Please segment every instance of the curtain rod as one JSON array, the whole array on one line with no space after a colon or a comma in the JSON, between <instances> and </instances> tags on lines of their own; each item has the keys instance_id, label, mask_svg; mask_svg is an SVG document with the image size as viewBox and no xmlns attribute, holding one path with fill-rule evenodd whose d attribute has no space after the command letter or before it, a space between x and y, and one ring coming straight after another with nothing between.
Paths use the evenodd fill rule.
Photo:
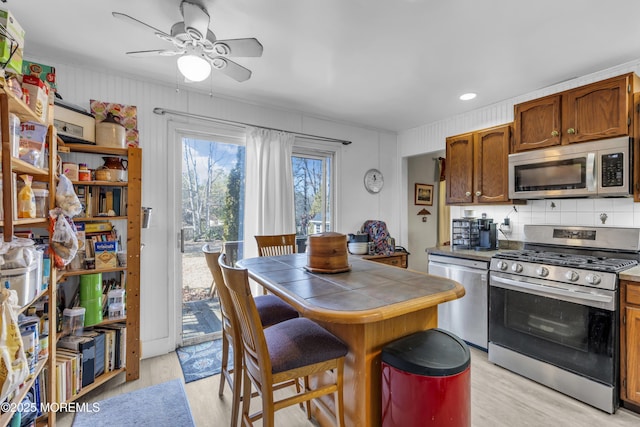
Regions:
<instances>
[{"instance_id":1,"label":"curtain rod","mask_svg":"<svg viewBox=\"0 0 640 427\"><path fill-rule=\"evenodd\" d=\"M265 129L276 131L285 132L299 136L305 137L311 139L334 142L338 142L344 145L348 145L352 143L352 141L343 140L334 138L320 136L297 132L292 132L279 129L255 125L247 123L223 119L191 113L178 111L159 107L155 107L153 110L154 114L163 115L168 114L187 117L228 124L239 127L246 128L247 126L264 128Z\"/></svg>"}]
</instances>

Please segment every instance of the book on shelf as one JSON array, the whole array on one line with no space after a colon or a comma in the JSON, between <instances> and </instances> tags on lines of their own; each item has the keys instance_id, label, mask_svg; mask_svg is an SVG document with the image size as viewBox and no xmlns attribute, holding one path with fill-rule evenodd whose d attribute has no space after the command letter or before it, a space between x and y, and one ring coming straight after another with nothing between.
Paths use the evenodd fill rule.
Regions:
<instances>
[{"instance_id":1,"label":"book on shelf","mask_svg":"<svg viewBox=\"0 0 640 427\"><path fill-rule=\"evenodd\" d=\"M115 323L111 324L102 326L103 329L107 329L114 330L116 333L115 339L114 358L114 369L126 368L126 324L122 323Z\"/></svg>"},{"instance_id":2,"label":"book on shelf","mask_svg":"<svg viewBox=\"0 0 640 427\"><path fill-rule=\"evenodd\" d=\"M90 222L85 224L85 232L88 234L95 233L108 232L112 231L113 227L113 223L106 221L102 222Z\"/></svg>"},{"instance_id":3,"label":"book on shelf","mask_svg":"<svg viewBox=\"0 0 640 427\"><path fill-rule=\"evenodd\" d=\"M115 369L114 365L115 357L115 331L101 327L99 328L94 328L95 331L103 332L104 336L105 345L104 358L104 372L110 372Z\"/></svg>"},{"instance_id":4,"label":"book on shelf","mask_svg":"<svg viewBox=\"0 0 640 427\"><path fill-rule=\"evenodd\" d=\"M92 339L94 342L94 367L93 369L95 378L101 375L105 372L105 336L104 332L93 330L85 330L82 335L83 336Z\"/></svg>"},{"instance_id":5,"label":"book on shelf","mask_svg":"<svg viewBox=\"0 0 640 427\"><path fill-rule=\"evenodd\" d=\"M95 355L96 351L94 338L89 336L78 336L72 335L61 338L58 343L58 348L64 348L75 352L81 355L81 387L85 387L94 382L95 378Z\"/></svg>"},{"instance_id":6,"label":"book on shelf","mask_svg":"<svg viewBox=\"0 0 640 427\"><path fill-rule=\"evenodd\" d=\"M81 388L81 379L82 375L81 371L82 367L80 354L63 348L58 348L56 354L56 359L64 364L64 381L65 385L62 394L67 401L78 394Z\"/></svg>"}]
</instances>

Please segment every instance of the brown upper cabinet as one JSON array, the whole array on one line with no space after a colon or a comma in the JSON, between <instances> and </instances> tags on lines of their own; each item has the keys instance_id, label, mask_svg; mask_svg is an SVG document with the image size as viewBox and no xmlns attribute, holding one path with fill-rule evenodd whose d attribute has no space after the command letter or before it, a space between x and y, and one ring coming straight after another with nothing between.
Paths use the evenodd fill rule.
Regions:
<instances>
[{"instance_id":1,"label":"brown upper cabinet","mask_svg":"<svg viewBox=\"0 0 640 427\"><path fill-rule=\"evenodd\" d=\"M511 134L511 124L496 127L450 137L446 139L446 155L447 163L445 171L446 179L446 204L472 204L503 203L508 202L508 158Z\"/></svg>"},{"instance_id":2,"label":"brown upper cabinet","mask_svg":"<svg viewBox=\"0 0 640 427\"><path fill-rule=\"evenodd\" d=\"M552 95L515 105L514 110L514 152L518 152L552 146L583 142L626 135L630 134L632 118L633 94L640 87L637 75L630 73Z\"/></svg>"}]
</instances>

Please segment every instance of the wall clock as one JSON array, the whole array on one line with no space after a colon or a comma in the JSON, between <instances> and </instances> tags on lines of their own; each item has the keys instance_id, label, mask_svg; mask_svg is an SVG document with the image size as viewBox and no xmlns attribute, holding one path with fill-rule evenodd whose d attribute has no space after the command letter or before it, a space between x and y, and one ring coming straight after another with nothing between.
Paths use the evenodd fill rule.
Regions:
<instances>
[{"instance_id":1,"label":"wall clock","mask_svg":"<svg viewBox=\"0 0 640 427\"><path fill-rule=\"evenodd\" d=\"M384 179L382 174L379 170L375 169L370 169L365 173L364 178L364 185L367 191L372 194L376 194L380 192L384 184Z\"/></svg>"}]
</instances>

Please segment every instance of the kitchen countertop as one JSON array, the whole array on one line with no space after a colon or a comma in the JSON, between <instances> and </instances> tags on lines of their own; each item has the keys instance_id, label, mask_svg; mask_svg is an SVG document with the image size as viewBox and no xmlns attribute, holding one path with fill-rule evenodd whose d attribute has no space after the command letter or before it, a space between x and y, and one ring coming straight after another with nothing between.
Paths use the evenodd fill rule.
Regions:
<instances>
[{"instance_id":1,"label":"kitchen countertop","mask_svg":"<svg viewBox=\"0 0 640 427\"><path fill-rule=\"evenodd\" d=\"M634 267L619 273L619 279L622 280L632 281L636 282L640 282L640 266L636 266Z\"/></svg>"},{"instance_id":2,"label":"kitchen countertop","mask_svg":"<svg viewBox=\"0 0 640 427\"><path fill-rule=\"evenodd\" d=\"M511 241L499 240L499 249L495 250L480 251L461 249L453 249L451 245L431 247L424 250L428 254L434 254L446 256L484 261L490 261L491 257L500 251L522 249L522 242L516 241Z\"/></svg>"}]
</instances>

